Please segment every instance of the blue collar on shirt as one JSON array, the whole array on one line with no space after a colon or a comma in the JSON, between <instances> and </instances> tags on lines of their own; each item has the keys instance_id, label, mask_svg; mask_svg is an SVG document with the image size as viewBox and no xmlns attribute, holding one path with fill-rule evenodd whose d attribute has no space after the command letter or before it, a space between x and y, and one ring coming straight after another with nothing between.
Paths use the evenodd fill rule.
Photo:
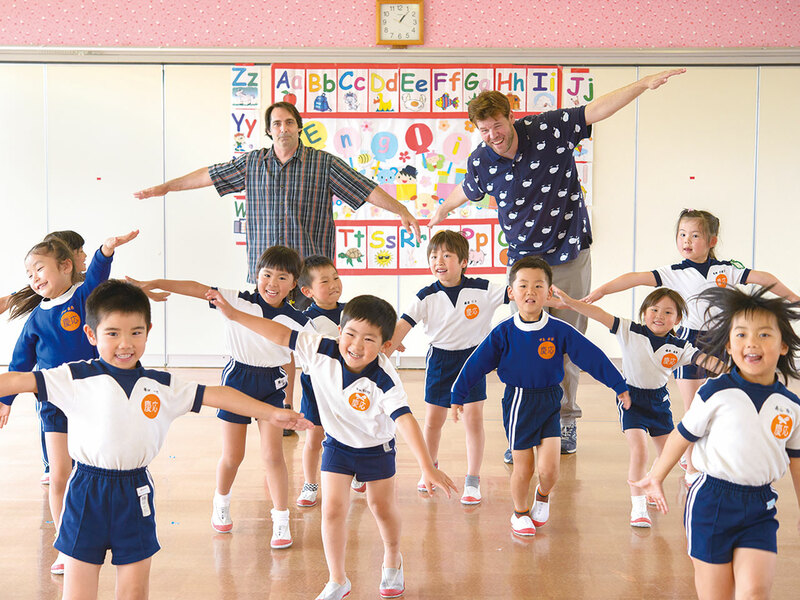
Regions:
<instances>
[{"instance_id":1,"label":"blue collar on shirt","mask_svg":"<svg viewBox=\"0 0 800 600\"><path fill-rule=\"evenodd\" d=\"M69 363L73 378L77 380L105 374L111 376L125 392L129 399L137 381L142 377L147 377L155 380L165 385L169 385L171 378L170 374L160 371L142 368L141 362L137 362L136 367L132 369L123 369L114 366L101 359Z\"/></svg>"},{"instance_id":2,"label":"blue collar on shirt","mask_svg":"<svg viewBox=\"0 0 800 600\"><path fill-rule=\"evenodd\" d=\"M671 344L683 348L687 342L670 333L664 336L658 336L645 325L640 323L631 323L631 331L647 337L653 350L656 351L664 345L667 344Z\"/></svg>"}]
</instances>

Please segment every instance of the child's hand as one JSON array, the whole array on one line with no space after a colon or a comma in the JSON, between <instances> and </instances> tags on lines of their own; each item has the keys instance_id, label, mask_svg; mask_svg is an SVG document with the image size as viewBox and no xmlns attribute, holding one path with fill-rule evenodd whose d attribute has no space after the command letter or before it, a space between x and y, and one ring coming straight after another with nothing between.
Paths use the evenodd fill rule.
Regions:
<instances>
[{"instance_id":1,"label":"child's hand","mask_svg":"<svg viewBox=\"0 0 800 600\"><path fill-rule=\"evenodd\" d=\"M451 492L457 492L458 490L450 478L442 471L436 468L431 471L423 473L423 479L428 494L432 496L433 487L436 486L442 489L446 495L448 499L451 498Z\"/></svg>"},{"instance_id":2,"label":"child's hand","mask_svg":"<svg viewBox=\"0 0 800 600\"><path fill-rule=\"evenodd\" d=\"M210 289L206 293L206 299L212 304L227 318L233 320L233 317L238 311L229 304L218 290Z\"/></svg>"},{"instance_id":3,"label":"child's hand","mask_svg":"<svg viewBox=\"0 0 800 600\"><path fill-rule=\"evenodd\" d=\"M455 404L451 404L450 414L451 414L452 421L457 423L459 420L459 418L463 412L463 405Z\"/></svg>"},{"instance_id":4,"label":"child's hand","mask_svg":"<svg viewBox=\"0 0 800 600\"><path fill-rule=\"evenodd\" d=\"M599 287L591 292L586 296L582 300L582 301L590 304L593 303L601 298L605 295Z\"/></svg>"},{"instance_id":5,"label":"child's hand","mask_svg":"<svg viewBox=\"0 0 800 600\"><path fill-rule=\"evenodd\" d=\"M151 300L158 302L163 302L170 296L170 292L157 292L153 290L156 288L153 281L140 281L128 276L124 276L126 281L142 289Z\"/></svg>"},{"instance_id":6,"label":"child's hand","mask_svg":"<svg viewBox=\"0 0 800 600\"><path fill-rule=\"evenodd\" d=\"M0 430L7 424L9 417L11 406L7 405L4 403L0 402Z\"/></svg>"},{"instance_id":7,"label":"child's hand","mask_svg":"<svg viewBox=\"0 0 800 600\"><path fill-rule=\"evenodd\" d=\"M640 488L645 493L647 497L655 502L659 511L665 514L669 511L663 489L662 482L655 479L648 475L638 481L634 481L628 480L629 485Z\"/></svg>"},{"instance_id":8,"label":"child's hand","mask_svg":"<svg viewBox=\"0 0 800 600\"><path fill-rule=\"evenodd\" d=\"M624 410L628 410L631 406L631 401L629 392L625 391L617 396Z\"/></svg>"},{"instance_id":9,"label":"child's hand","mask_svg":"<svg viewBox=\"0 0 800 600\"><path fill-rule=\"evenodd\" d=\"M314 424L303 417L303 413L299 413L287 408L271 411L271 415L269 419L269 423L280 429L306 430L313 429Z\"/></svg>"},{"instance_id":10,"label":"child's hand","mask_svg":"<svg viewBox=\"0 0 800 600\"><path fill-rule=\"evenodd\" d=\"M139 233L139 230L134 230L127 234L122 236L109 237L104 243L101 250L104 255L108 257L112 255L115 248L125 244L137 237Z\"/></svg>"},{"instance_id":11,"label":"child's hand","mask_svg":"<svg viewBox=\"0 0 800 600\"><path fill-rule=\"evenodd\" d=\"M550 292L551 290L551 300L547 303L551 308L562 309L569 309L569 303L573 299L555 285L551 285Z\"/></svg>"}]
</instances>

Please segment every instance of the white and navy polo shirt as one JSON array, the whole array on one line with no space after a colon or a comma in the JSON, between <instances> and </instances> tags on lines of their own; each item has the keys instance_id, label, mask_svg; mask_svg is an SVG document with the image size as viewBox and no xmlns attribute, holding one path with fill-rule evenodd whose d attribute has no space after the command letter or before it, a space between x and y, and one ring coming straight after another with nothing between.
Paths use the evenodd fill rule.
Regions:
<instances>
[{"instance_id":1,"label":"white and navy polo shirt","mask_svg":"<svg viewBox=\"0 0 800 600\"><path fill-rule=\"evenodd\" d=\"M800 458L800 398L777 381L768 387L743 380L737 368L728 373L707 381L698 391L690 407L677 427L682 436L695 444L692 455L692 462L698 470L717 478L742 485L759 486L768 484L783 476L791 458Z\"/></svg>"},{"instance_id":2,"label":"white and navy polo shirt","mask_svg":"<svg viewBox=\"0 0 800 600\"><path fill-rule=\"evenodd\" d=\"M315 301L302 313L310 320L315 331L327 337L339 338L339 326L344 303L337 303L337 307L333 309L324 309L318 306Z\"/></svg>"},{"instance_id":3,"label":"white and navy polo shirt","mask_svg":"<svg viewBox=\"0 0 800 600\"><path fill-rule=\"evenodd\" d=\"M419 291L401 318L413 326L420 322L424 322L426 334L431 337L431 345L442 350L463 350L477 346L490 330L492 318L496 309L509 301L505 287L492 284L487 280L479 278L462 277L460 284L447 288L437 281Z\"/></svg>"},{"instance_id":4,"label":"white and navy polo shirt","mask_svg":"<svg viewBox=\"0 0 800 600\"><path fill-rule=\"evenodd\" d=\"M70 456L82 463L100 468L116 470L129 470L147 466L155 457L163 444L168 428L174 419L190 411L199 412L202 403L205 387L199 384L180 382L166 372L142 368L139 364L136 369L119 369L100 359L68 363L55 368L35 372L39 401L53 403L65 413L69 421L68 446Z\"/></svg>"},{"instance_id":5,"label":"white and navy polo shirt","mask_svg":"<svg viewBox=\"0 0 800 600\"><path fill-rule=\"evenodd\" d=\"M693 364L700 351L690 343L671 334L661 337L656 335L643 324L635 323L628 319L615 317L610 332L616 335L622 351L623 372L629 385L644 389L657 389L666 385L672 371L681 366Z\"/></svg>"},{"instance_id":6,"label":"white and navy polo shirt","mask_svg":"<svg viewBox=\"0 0 800 600\"><path fill-rule=\"evenodd\" d=\"M229 319L224 319L226 345L231 356L235 361L256 367L276 367L289 363L291 359L291 352L288 348L274 343L263 336ZM306 330L313 331L308 318L284 301L280 308L271 307L257 292L243 292L227 289L218 289L220 293L231 306L245 313L272 320L296 331ZM210 302L209 307L216 309Z\"/></svg>"},{"instance_id":7,"label":"white and navy polo shirt","mask_svg":"<svg viewBox=\"0 0 800 600\"><path fill-rule=\"evenodd\" d=\"M508 243L509 265L526 254L539 255L551 265L559 265L574 259L582 249L588 248L592 241L591 229L575 161L573 151L581 140L591 135L591 126L585 123L585 108L581 107L554 110L516 120L513 125L519 140L518 151L513 159L500 156L483 141L472 153L467 162L467 173L462 185L465 194L471 201L480 201L487 193L497 199L499 219Z\"/></svg>"},{"instance_id":8,"label":"white and navy polo shirt","mask_svg":"<svg viewBox=\"0 0 800 600\"><path fill-rule=\"evenodd\" d=\"M320 335L306 332L292 332L289 346L295 353L303 369L310 374L322 425L325 431L338 441L354 448L368 448L387 443L395 437L395 419L410 411L406 394L396 371L384 354L380 353L377 358L358 374L352 373L347 369L339 350L337 341Z\"/></svg>"},{"instance_id":9,"label":"white and navy polo shirt","mask_svg":"<svg viewBox=\"0 0 800 600\"><path fill-rule=\"evenodd\" d=\"M697 301L695 296L704 290L715 286L723 287L746 283L750 270L731 261L721 261L714 259L710 259L703 263L697 263L687 260L680 263L659 268L651 271L655 278L657 287L665 286L678 292L685 299L687 306L687 314L681 322L681 327L697 330L702 330L705 322L705 313L709 304Z\"/></svg>"}]
</instances>

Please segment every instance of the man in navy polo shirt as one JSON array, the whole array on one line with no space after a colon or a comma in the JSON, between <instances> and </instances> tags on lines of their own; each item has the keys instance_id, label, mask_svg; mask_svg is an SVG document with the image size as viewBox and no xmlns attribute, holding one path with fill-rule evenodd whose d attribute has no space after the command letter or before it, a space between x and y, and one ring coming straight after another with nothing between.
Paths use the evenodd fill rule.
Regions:
<instances>
[{"instance_id":1,"label":"man in navy polo shirt","mask_svg":"<svg viewBox=\"0 0 800 600\"><path fill-rule=\"evenodd\" d=\"M612 115L647 90L658 88L672 76L683 73L686 69L672 69L648 76L599 98L585 106L550 111L516 120L506 96L496 91L484 91L469 103L469 118L476 126L483 141L468 157L467 174L461 186L457 186L439 207L429 222L429 227L438 224L452 211L467 201L479 201L488 193L496 199L500 222L508 243L508 266L524 255L538 255L553 267L553 283L573 297L582 298L590 292L591 263L590 259L591 229L572 150L581 140L591 135L591 125ZM561 413L562 453L574 453L577 448L576 419L582 415L576 400L579 369L566 358ZM551 309L552 315L571 324L584 334L587 318L572 311Z\"/></svg>"}]
</instances>

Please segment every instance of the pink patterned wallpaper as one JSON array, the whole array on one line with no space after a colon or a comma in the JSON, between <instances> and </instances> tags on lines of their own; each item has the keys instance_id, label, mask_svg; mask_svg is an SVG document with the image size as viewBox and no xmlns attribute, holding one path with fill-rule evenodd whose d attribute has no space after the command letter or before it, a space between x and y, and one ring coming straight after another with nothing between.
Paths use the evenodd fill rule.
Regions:
<instances>
[{"instance_id":1,"label":"pink patterned wallpaper","mask_svg":"<svg viewBox=\"0 0 800 600\"><path fill-rule=\"evenodd\" d=\"M636 0L425 0L425 47L478 47L482 48L545 47L653 48L670 47L800 47L800 1L792 0ZM0 7L0 46L188 47L373 47L375 35L375 0L2 0Z\"/></svg>"}]
</instances>

